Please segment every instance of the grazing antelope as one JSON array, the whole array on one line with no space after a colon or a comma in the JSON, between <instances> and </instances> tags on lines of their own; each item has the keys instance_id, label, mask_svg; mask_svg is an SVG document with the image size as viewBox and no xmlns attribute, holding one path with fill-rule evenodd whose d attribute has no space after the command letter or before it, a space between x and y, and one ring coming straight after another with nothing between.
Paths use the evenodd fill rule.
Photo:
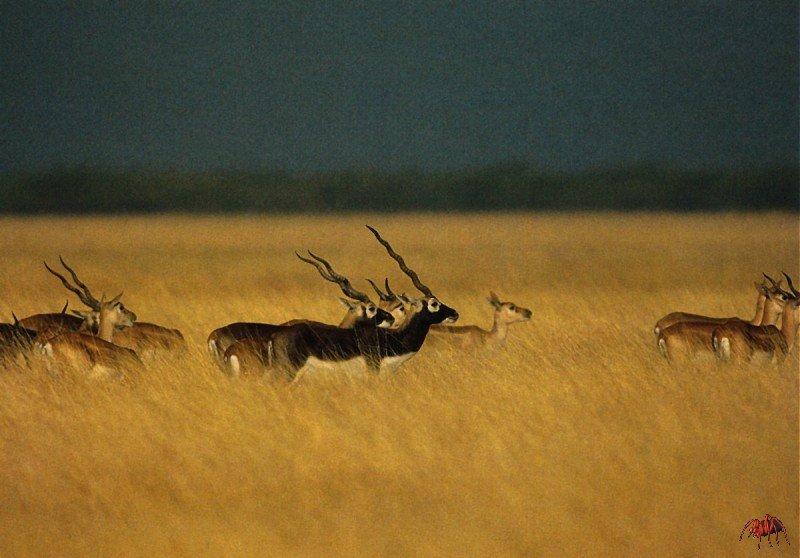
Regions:
<instances>
[{"instance_id":1,"label":"grazing antelope","mask_svg":"<svg viewBox=\"0 0 800 558\"><path fill-rule=\"evenodd\" d=\"M70 272L77 287L70 284L64 276L53 270L45 263L46 268L62 281L63 285L78 296L84 304L98 312L98 335L87 333L71 331L62 332L45 339L37 339L35 346L40 354L44 355L49 367L55 364L77 369L89 370L95 376L119 375L123 369L138 368L143 365L135 351L113 344L112 339L116 329L131 326L137 317L120 302L121 293L109 301L96 299L85 284L80 281L75 273L66 263L61 260L64 267Z\"/></svg>"},{"instance_id":2,"label":"grazing antelope","mask_svg":"<svg viewBox=\"0 0 800 558\"><path fill-rule=\"evenodd\" d=\"M673 362L684 361L700 353L714 354L713 336L714 330L721 325L730 324L751 324L739 318L729 318L721 324L717 321L694 321L676 323L662 330L657 338L659 350L664 357ZM786 292L781 289L778 283L774 282L772 286L766 290L766 299L763 306L763 313L760 321L761 325L774 325L780 317L789 298Z\"/></svg>"},{"instance_id":3,"label":"grazing antelope","mask_svg":"<svg viewBox=\"0 0 800 558\"><path fill-rule=\"evenodd\" d=\"M309 251L313 261L296 254L299 259L316 267L323 278L339 285L343 293L357 302L345 301L350 305L361 309L354 323L349 327L335 326L307 320L293 320L280 325L264 324L232 324L226 327L224 333L215 335L214 342L218 346L234 335L240 336L229 344L224 353L223 359L228 365L233 375L239 375L243 370L264 369L278 369L293 376L297 369L291 370L290 358L275 360L275 347L281 343L280 332L291 329L311 330L313 335L319 336L319 340L328 339L325 349L333 355L329 359L335 361L338 354L345 356L352 352L352 348L348 349L346 345L358 345L361 330L367 330L390 327L394 320L392 315L372 302L367 295L355 289L347 278L337 273L327 261ZM280 338L276 342L276 334Z\"/></svg>"},{"instance_id":4,"label":"grazing antelope","mask_svg":"<svg viewBox=\"0 0 800 558\"><path fill-rule=\"evenodd\" d=\"M460 326L433 326L430 331L435 334L437 339L443 339L450 343L458 345L463 348L483 347L488 348L496 348L505 344L509 325L514 323L528 321L532 315L532 310L520 307L511 302L502 302L494 292L490 292L488 301L494 309L493 316L493 324L491 330L486 330L474 325Z\"/></svg>"},{"instance_id":5,"label":"grazing antelope","mask_svg":"<svg viewBox=\"0 0 800 558\"><path fill-rule=\"evenodd\" d=\"M683 322L707 322L720 324L732 319L740 319L731 317L723 318L712 317L682 312L672 312L658 320L654 328L654 334L658 337L662 330L675 324ZM755 314L750 323L754 325L760 325L763 318L764 309L768 294L769 287L763 279L761 283L754 283L757 293L757 298ZM763 276L772 282L774 287L775 281L765 275Z\"/></svg>"},{"instance_id":6,"label":"grazing antelope","mask_svg":"<svg viewBox=\"0 0 800 558\"><path fill-rule=\"evenodd\" d=\"M423 344L431 326L446 321L457 321L458 313L438 300L427 286L422 283L417 275L379 234L374 228L368 227L405 274L410 277L415 287L426 296L419 311L413 315L403 329L397 330L376 327L372 324L357 324L352 330L306 322L281 327L257 343L250 341L251 346L257 344L259 351L251 351L250 358L269 368L281 370L288 378L293 379L309 368L337 368L344 363L357 362L369 371L378 372L383 370L394 372L401 364L415 355ZM237 343L228 348L226 355L232 365L232 357L236 356L241 343Z\"/></svg>"},{"instance_id":7,"label":"grazing antelope","mask_svg":"<svg viewBox=\"0 0 800 558\"><path fill-rule=\"evenodd\" d=\"M347 298L339 298L348 310L346 316L339 324L339 328L351 328L362 323L374 322L385 327L393 321L392 316L371 301L367 295L355 289L347 278L335 272L328 262L308 251L313 260L294 254L301 260L314 266L325 280L337 284ZM275 324L244 322L233 323L217 329L211 332L207 341L210 352L220 364L225 361L224 356L228 348L237 341L245 339L259 339L264 338L277 328L304 322L321 324L310 320L296 319L279 325Z\"/></svg>"},{"instance_id":8,"label":"grazing antelope","mask_svg":"<svg viewBox=\"0 0 800 558\"><path fill-rule=\"evenodd\" d=\"M735 360L749 361L757 354L763 354L769 357L774 361L783 361L797 343L798 329L800 325L800 292L795 289L791 278L784 272L791 293L784 291L783 295L786 301L780 330L774 325L754 325L746 323L727 323L716 327L712 333L712 344L719 359L726 361Z\"/></svg>"}]
</instances>

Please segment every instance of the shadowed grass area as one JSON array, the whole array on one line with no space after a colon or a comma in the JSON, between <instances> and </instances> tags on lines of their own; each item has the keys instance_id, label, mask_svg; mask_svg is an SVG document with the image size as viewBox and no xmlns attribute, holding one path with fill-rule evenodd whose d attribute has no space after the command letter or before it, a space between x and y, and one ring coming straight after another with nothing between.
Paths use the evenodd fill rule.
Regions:
<instances>
[{"instance_id":1,"label":"shadowed grass area","mask_svg":"<svg viewBox=\"0 0 800 558\"><path fill-rule=\"evenodd\" d=\"M60 310L67 293L40 263L64 255L96 293L125 291L124 302L143 319L182 329L191 345L188 356L151 360L144 375L121 382L96 382L71 375L54 378L42 371L7 369L0 377L0 547L3 555L297 554L750 555L756 543L737 541L744 522L769 512L784 521L794 548L798 526L798 372L796 355L783 365L721 366L709 361L673 369L659 357L651 328L669 310L751 317L755 304L754 282L762 272L798 271L798 216L779 214L694 215L536 214L430 216L61 218L1 219L0 312L5 316ZM291 254L307 247L328 258L359 287L388 275L398 290L412 288L364 227L365 222L377 226L440 298L460 311L463 323L490 325L489 289L534 311L532 322L512 326L505 351L465 353L426 347L393 377L309 376L294 385L230 379L214 368L205 352L205 337L213 328L237 320L278 322L297 317L339 321L338 291Z\"/></svg>"}]
</instances>

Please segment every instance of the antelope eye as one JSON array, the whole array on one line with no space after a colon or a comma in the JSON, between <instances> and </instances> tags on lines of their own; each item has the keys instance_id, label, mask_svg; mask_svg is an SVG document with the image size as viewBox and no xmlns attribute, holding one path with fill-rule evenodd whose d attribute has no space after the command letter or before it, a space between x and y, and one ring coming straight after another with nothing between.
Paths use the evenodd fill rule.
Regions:
<instances>
[{"instance_id":1,"label":"antelope eye","mask_svg":"<svg viewBox=\"0 0 800 558\"><path fill-rule=\"evenodd\" d=\"M514 304L510 304L512 305L509 305L509 309L512 311L516 310L516 308Z\"/></svg>"}]
</instances>

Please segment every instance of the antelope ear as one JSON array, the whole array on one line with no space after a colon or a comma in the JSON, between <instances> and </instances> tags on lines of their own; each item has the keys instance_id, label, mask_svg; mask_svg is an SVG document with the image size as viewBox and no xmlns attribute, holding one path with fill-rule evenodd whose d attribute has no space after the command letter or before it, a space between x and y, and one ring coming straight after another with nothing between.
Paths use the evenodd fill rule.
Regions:
<instances>
[{"instance_id":1,"label":"antelope ear","mask_svg":"<svg viewBox=\"0 0 800 558\"><path fill-rule=\"evenodd\" d=\"M501 302L498 296L492 291L490 291L490 295L489 296L488 301L495 309L499 309L501 306Z\"/></svg>"},{"instance_id":2,"label":"antelope ear","mask_svg":"<svg viewBox=\"0 0 800 558\"><path fill-rule=\"evenodd\" d=\"M353 311L357 306L357 304L345 298L340 297L339 300L349 311Z\"/></svg>"},{"instance_id":3,"label":"antelope ear","mask_svg":"<svg viewBox=\"0 0 800 558\"><path fill-rule=\"evenodd\" d=\"M82 318L86 318L87 317L89 313L87 312L83 312L79 310L75 309L72 309L71 312L75 315Z\"/></svg>"}]
</instances>

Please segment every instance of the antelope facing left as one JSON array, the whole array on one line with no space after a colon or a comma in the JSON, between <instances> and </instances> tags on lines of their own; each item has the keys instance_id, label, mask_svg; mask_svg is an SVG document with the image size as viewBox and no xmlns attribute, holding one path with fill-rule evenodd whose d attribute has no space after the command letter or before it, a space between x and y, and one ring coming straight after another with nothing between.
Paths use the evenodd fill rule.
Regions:
<instances>
[{"instance_id":1,"label":"antelope facing left","mask_svg":"<svg viewBox=\"0 0 800 558\"><path fill-rule=\"evenodd\" d=\"M82 302L98 313L98 335L80 332L63 332L47 339L37 339L35 345L39 353L45 357L48 368L63 367L87 371L94 376L120 376L124 370L142 367L141 361L135 351L113 344L113 336L116 329L131 326L136 319L136 315L121 304L121 293L109 301L95 298L87 286L77 278L77 274L61 259L63 265L72 276L76 286L72 285L65 277L45 264L46 269L61 280L63 285L78 296Z\"/></svg>"}]
</instances>

